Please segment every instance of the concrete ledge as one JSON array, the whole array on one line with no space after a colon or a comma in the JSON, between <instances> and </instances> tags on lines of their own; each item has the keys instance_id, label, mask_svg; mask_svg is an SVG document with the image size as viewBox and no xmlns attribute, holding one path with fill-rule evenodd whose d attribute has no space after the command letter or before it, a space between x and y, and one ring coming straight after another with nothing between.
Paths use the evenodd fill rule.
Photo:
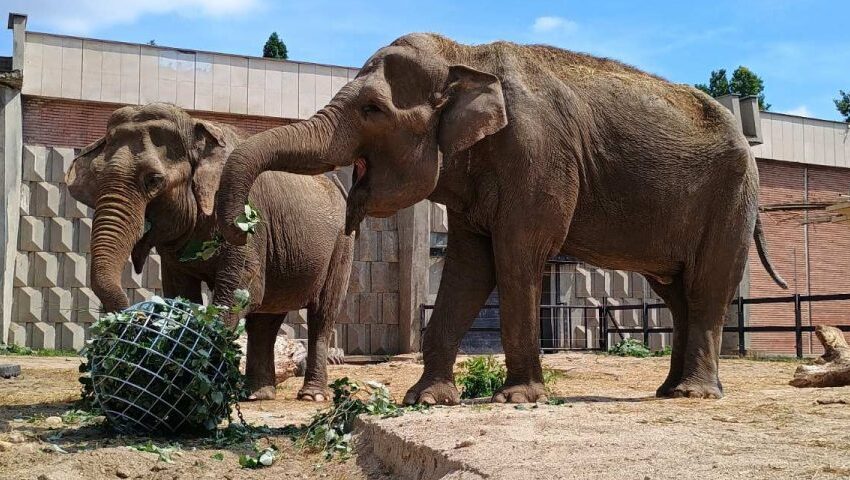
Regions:
<instances>
[{"instance_id":1,"label":"concrete ledge","mask_svg":"<svg viewBox=\"0 0 850 480\"><path fill-rule=\"evenodd\" d=\"M355 422L355 431L357 432L356 445L358 456L358 463L371 460L375 460L392 473L392 478L426 480L451 479L463 479L474 480L487 478L487 476L475 471L472 467L460 461L450 459L445 453L407 439L386 428L370 417L359 417Z\"/></svg>"}]
</instances>

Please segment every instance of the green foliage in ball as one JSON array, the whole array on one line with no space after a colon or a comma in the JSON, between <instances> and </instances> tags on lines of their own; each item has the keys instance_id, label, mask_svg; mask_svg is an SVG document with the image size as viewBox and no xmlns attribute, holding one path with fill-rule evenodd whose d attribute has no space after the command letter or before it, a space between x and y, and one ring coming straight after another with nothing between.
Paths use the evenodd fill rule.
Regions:
<instances>
[{"instance_id":1,"label":"green foliage in ball","mask_svg":"<svg viewBox=\"0 0 850 480\"><path fill-rule=\"evenodd\" d=\"M196 305L182 299L171 300L154 297L151 301L139 303L121 312L107 314L92 326L92 339L83 352L86 361L80 367L84 401L101 410L114 428L125 433L165 433L212 430L231 414L231 407L244 393L243 378L238 368L242 353L236 342L243 328L231 329L225 325L223 318L228 309L224 307Z\"/></svg>"}]
</instances>

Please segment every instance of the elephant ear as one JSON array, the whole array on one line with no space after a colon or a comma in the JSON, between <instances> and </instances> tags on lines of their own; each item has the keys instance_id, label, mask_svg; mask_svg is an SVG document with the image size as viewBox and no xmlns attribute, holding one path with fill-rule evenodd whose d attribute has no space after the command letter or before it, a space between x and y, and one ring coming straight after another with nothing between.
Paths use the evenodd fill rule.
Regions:
<instances>
[{"instance_id":1,"label":"elephant ear","mask_svg":"<svg viewBox=\"0 0 850 480\"><path fill-rule=\"evenodd\" d=\"M197 120L194 129L195 140L194 138L195 158L193 169L192 189L198 206L204 215L209 216L213 213L215 196L218 188L223 166L228 155L235 145L230 145L224 131L220 126L208 121Z\"/></svg>"},{"instance_id":2,"label":"elephant ear","mask_svg":"<svg viewBox=\"0 0 850 480\"><path fill-rule=\"evenodd\" d=\"M496 133L508 124L504 97L500 81L496 76L460 64L449 67L448 85L443 95L445 102L442 106L438 137L440 148L444 155L450 155L467 149L485 137Z\"/></svg>"},{"instance_id":3,"label":"elephant ear","mask_svg":"<svg viewBox=\"0 0 850 480\"><path fill-rule=\"evenodd\" d=\"M83 148L75 158L65 175L65 182L72 197L90 207L94 209L97 198L98 186L97 178L104 165L104 158L105 136Z\"/></svg>"}]
</instances>

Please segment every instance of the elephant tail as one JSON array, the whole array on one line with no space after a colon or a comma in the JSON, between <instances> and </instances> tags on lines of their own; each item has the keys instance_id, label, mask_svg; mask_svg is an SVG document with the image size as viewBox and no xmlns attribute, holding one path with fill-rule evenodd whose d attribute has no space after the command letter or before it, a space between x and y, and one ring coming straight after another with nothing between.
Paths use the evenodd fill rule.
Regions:
<instances>
[{"instance_id":1,"label":"elephant tail","mask_svg":"<svg viewBox=\"0 0 850 480\"><path fill-rule=\"evenodd\" d=\"M770 259L768 254L761 221L757 215L754 233L753 235L758 255L762 264L775 283L784 289L788 289L788 284L776 271Z\"/></svg>"}]
</instances>

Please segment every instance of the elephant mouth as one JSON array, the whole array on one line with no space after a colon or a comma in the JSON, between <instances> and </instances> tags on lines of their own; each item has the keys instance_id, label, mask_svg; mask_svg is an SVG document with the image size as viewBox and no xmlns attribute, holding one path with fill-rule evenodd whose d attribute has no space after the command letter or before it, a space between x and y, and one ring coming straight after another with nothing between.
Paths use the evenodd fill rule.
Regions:
<instances>
[{"instance_id":1,"label":"elephant mouth","mask_svg":"<svg viewBox=\"0 0 850 480\"><path fill-rule=\"evenodd\" d=\"M366 205L370 194L368 161L366 157L360 156L354 163L353 181L351 189L348 196L346 212L346 219L345 234L349 235L357 229L366 215Z\"/></svg>"}]
</instances>

